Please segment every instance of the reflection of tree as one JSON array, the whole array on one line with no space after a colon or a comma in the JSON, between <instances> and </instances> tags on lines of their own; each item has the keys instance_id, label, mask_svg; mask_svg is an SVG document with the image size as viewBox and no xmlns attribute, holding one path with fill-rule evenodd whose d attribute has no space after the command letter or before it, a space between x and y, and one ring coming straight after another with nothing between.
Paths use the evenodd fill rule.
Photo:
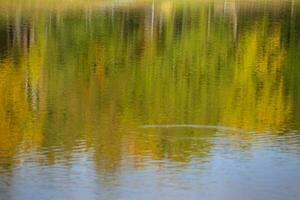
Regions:
<instances>
[{"instance_id":1,"label":"reflection of tree","mask_svg":"<svg viewBox=\"0 0 300 200\"><path fill-rule=\"evenodd\" d=\"M254 27L250 31L246 30L242 35L238 44L235 63L233 70L232 84L229 89L223 91L224 100L221 118L222 123L234 126L242 127L248 129L262 130L267 129L273 129L277 130L285 127L289 123L292 107L291 97L285 94L283 82L283 64L286 58L286 54L285 50L281 48L280 39L281 38L279 25L265 26L261 23L256 23ZM263 37L266 33L269 37Z\"/></svg>"},{"instance_id":2,"label":"reflection of tree","mask_svg":"<svg viewBox=\"0 0 300 200\"><path fill-rule=\"evenodd\" d=\"M149 159L149 157L154 160L168 160L180 162L187 163L192 160L192 157L196 157L200 159L206 158L210 153L212 147L212 143L207 139L214 134L214 131L208 130L176 129L160 129L148 130L144 130L130 135L129 146L129 150L128 150L131 154L135 155L134 160L137 167L144 165L144 160Z\"/></svg>"},{"instance_id":3,"label":"reflection of tree","mask_svg":"<svg viewBox=\"0 0 300 200\"><path fill-rule=\"evenodd\" d=\"M154 17L149 17L148 12L141 9L132 10L122 9L115 9L112 17L111 10L94 13L92 11L52 12L18 15L19 19L7 19L10 26L8 57L1 60L0 75L0 119L7 119L0 122L0 151L8 157L15 155L18 148L24 146L30 148L44 147L62 149L64 158L70 162L78 144L85 143L86 149L92 152L98 167L110 173L117 171L123 157L133 154L136 166L142 166L146 155L158 160L165 159L187 163L194 157L203 158L209 156L213 143L209 139L215 131L177 130L141 130L136 127L142 124L172 123L219 124L251 130L280 129L286 128L293 114L293 85L297 84L293 73L283 72L287 61L293 64L289 55L298 50L299 46L287 51L284 45L288 41L283 41L282 25L280 21L266 25L266 18L244 23L244 18L238 18L238 13L234 14L234 23L222 15L214 15L212 4L196 6L181 6L166 3L159 4ZM50 164L59 159L55 151L45 153Z\"/></svg>"},{"instance_id":4,"label":"reflection of tree","mask_svg":"<svg viewBox=\"0 0 300 200\"><path fill-rule=\"evenodd\" d=\"M0 157L9 157L13 156L16 152L16 148L22 139L22 135L18 133L22 130L21 129L23 122L23 118L22 114L23 109L26 109L26 102L23 101L24 93L22 90L22 84L20 83L21 79L22 73L16 73L13 69L12 65L11 60L7 59L2 61L0 69L0 94L1 92L0 104ZM16 100L13 102L12 100Z\"/></svg>"},{"instance_id":5,"label":"reflection of tree","mask_svg":"<svg viewBox=\"0 0 300 200\"><path fill-rule=\"evenodd\" d=\"M44 40L39 40L34 44L33 30L30 24L23 21L19 14L17 15L17 19L13 20L8 19L7 23L9 28L7 35L7 46L11 48L9 50L9 55L2 59L0 65L1 78L0 80L1 84L0 95L1 93L0 104L0 119L2 119L0 123L0 139L3 144L0 148L4 148L0 152L4 154L3 156L13 157L16 152L18 147L27 148L40 146L43 136L42 137L43 114L37 111L42 110L45 98L43 94L43 76L40 76L42 72L43 52L44 48L43 44Z\"/></svg>"}]
</instances>

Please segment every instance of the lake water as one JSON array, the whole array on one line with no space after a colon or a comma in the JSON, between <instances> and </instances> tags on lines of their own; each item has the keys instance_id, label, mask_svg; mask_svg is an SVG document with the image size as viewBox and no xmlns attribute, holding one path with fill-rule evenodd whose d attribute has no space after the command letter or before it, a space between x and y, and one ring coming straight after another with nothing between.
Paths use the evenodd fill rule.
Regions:
<instances>
[{"instance_id":1,"label":"lake water","mask_svg":"<svg viewBox=\"0 0 300 200\"><path fill-rule=\"evenodd\" d=\"M0 0L0 200L100 200L154 200L193 199L216 200L300 200L300 1L250 1L199 1L159 0L151 1L43 0Z\"/></svg>"}]
</instances>

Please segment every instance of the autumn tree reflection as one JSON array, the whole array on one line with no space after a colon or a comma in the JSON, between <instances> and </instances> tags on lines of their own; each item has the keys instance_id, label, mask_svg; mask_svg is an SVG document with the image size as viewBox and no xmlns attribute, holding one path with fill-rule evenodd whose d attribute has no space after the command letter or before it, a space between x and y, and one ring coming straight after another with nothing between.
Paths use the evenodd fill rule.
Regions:
<instances>
[{"instance_id":1,"label":"autumn tree reflection","mask_svg":"<svg viewBox=\"0 0 300 200\"><path fill-rule=\"evenodd\" d=\"M285 16L266 10L262 13L260 7L252 8L254 20L249 21L239 13L239 9L246 9L234 3L225 8L209 2L197 6L166 1L154 5L146 3L127 7L110 7L106 5L99 8L85 7L79 10L76 6L69 10L57 7L41 12L28 12L27 8L15 4L9 9L19 12L15 15L1 14L1 42L5 47L1 47L0 81L0 158L7 157L11 159L20 151L41 149L45 148L44 156L49 164L55 164L61 156L70 163L77 146L84 144L84 149L95 161L98 168L113 174L122 164L122 157L131 156L136 167L142 167L145 159L168 160L180 163L188 163L194 157L205 160L210 154L214 146L213 136L217 134L215 130L173 129L142 130L138 126L146 124L197 124L220 125L267 134L265 130L280 131L293 129L294 121L299 118L296 110L299 106L299 88L297 84L299 80L299 64L297 38L300 28L296 23L300 15L294 10L293 15ZM290 17L291 25L281 23L284 17ZM272 20L266 17L269 13L275 16ZM283 5L282 9L291 9Z\"/></svg>"}]
</instances>

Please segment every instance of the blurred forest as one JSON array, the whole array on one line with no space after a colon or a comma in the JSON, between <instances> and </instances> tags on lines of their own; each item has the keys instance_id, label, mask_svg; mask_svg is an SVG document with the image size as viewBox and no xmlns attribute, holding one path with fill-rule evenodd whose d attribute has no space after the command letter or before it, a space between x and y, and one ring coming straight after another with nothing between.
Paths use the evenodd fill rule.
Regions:
<instances>
[{"instance_id":1,"label":"blurred forest","mask_svg":"<svg viewBox=\"0 0 300 200\"><path fill-rule=\"evenodd\" d=\"M93 147L93 153L100 167L112 171L117 168L123 154L150 155L154 158L188 162L192 156L206 157L214 146L210 139L196 140L172 140L168 136L175 135L179 137L205 134L209 137L215 135L217 130L153 130L139 129L140 124L197 124L220 125L244 130L243 136L255 140L256 135L251 135L250 131L274 137L269 131L280 134L300 128L300 116L297 112L300 108L300 10L299 3L292 1L275 1L276 6L268 7L267 3L228 1L193 1L186 3L179 1L143 1L137 4L121 0L117 3L93 1L64 1L60 3L48 0L39 5L33 0L25 5L16 0L10 1L0 0L0 160L11 159L15 163L14 156L20 151L45 147L64 148L64 155L57 155L55 151L46 153L47 162L54 163L57 156L71 157L72 150L78 145L85 144L87 152ZM137 166L143 161L137 160Z\"/></svg>"}]
</instances>

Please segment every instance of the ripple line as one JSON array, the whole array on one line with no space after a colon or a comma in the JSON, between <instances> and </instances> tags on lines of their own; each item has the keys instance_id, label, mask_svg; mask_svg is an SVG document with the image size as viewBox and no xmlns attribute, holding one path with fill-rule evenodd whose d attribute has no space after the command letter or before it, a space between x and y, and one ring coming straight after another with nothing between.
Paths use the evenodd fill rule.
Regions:
<instances>
[{"instance_id":1,"label":"ripple line","mask_svg":"<svg viewBox=\"0 0 300 200\"><path fill-rule=\"evenodd\" d=\"M241 129L235 128L223 126L215 125L206 125L188 124L159 124L157 125L153 124L151 125L143 125L139 127L142 128L146 129L151 128L187 128L204 129L212 129L228 131L244 131Z\"/></svg>"}]
</instances>

